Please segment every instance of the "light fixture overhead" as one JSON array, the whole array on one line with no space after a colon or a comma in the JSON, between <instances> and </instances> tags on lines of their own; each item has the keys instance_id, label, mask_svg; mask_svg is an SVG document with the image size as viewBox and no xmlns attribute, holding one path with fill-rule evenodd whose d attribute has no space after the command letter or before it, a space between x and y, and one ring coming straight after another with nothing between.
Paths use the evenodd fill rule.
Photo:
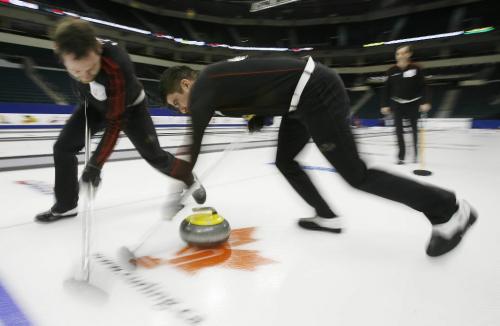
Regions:
<instances>
[{"instance_id":1,"label":"light fixture overhead","mask_svg":"<svg viewBox=\"0 0 500 326\"><path fill-rule=\"evenodd\" d=\"M463 35L467 35L483 33L494 31L495 29L492 25L487 27L483 27L465 31L461 31L446 33L429 35L417 37L402 39L394 40L386 42L376 42L362 45L364 47L371 47L385 45L414 42L418 41L434 39L452 37Z\"/></svg>"},{"instance_id":2,"label":"light fixture overhead","mask_svg":"<svg viewBox=\"0 0 500 326\"><path fill-rule=\"evenodd\" d=\"M24 7L29 9L42 11L61 16L69 16L89 21L93 23L105 25L115 28L146 35L153 37L165 39L181 44L186 45L219 48L226 48L239 51L258 51L281 52L293 52L312 51L313 47L296 48L276 47L236 46L219 43L206 43L205 41L187 40L158 32L154 32L142 29L115 23L81 15L46 5L40 5L25 1L19 0L0 0L0 3L8 4L19 7ZM292 2L297 0L291 1L289 0L285 2ZM284 2L286 1L275 1L278 2Z\"/></svg>"},{"instance_id":3,"label":"light fixture overhead","mask_svg":"<svg viewBox=\"0 0 500 326\"><path fill-rule=\"evenodd\" d=\"M300 1L298 0L264 0L256 2L255 2L251 4L250 12L254 12L263 10L282 5L290 3Z\"/></svg>"}]
</instances>

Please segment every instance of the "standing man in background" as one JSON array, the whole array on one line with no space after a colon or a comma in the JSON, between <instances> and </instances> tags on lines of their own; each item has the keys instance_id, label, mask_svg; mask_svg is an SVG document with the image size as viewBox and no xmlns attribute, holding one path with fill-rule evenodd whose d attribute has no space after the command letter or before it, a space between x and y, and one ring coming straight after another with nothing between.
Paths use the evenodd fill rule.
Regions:
<instances>
[{"instance_id":1,"label":"standing man in background","mask_svg":"<svg viewBox=\"0 0 500 326\"><path fill-rule=\"evenodd\" d=\"M142 85L136 77L133 65L127 53L115 43L98 40L91 24L83 20L70 18L62 21L56 28L53 39L56 53L72 78L76 80L80 96L80 102L62 130L54 146L55 182L54 192L56 201L52 208L35 216L37 222L53 222L63 218L73 217L77 215L77 208L79 187L77 178L78 166L76 155L85 145L85 135L86 121L92 135L103 129L104 134L90 160L85 167L81 178L82 182L90 183L95 187L99 186L101 169L113 151L121 130L127 135L140 154L146 161L160 172L183 182L189 187L197 187L192 195L199 204L203 203L206 198L205 190L195 179L189 168L190 164L165 151L160 147L156 131L146 106L145 93Z\"/></svg>"},{"instance_id":2,"label":"standing man in background","mask_svg":"<svg viewBox=\"0 0 500 326\"><path fill-rule=\"evenodd\" d=\"M393 113L399 150L397 164L404 164L406 151L404 137L403 119L408 119L410 122L413 136L414 146L414 162L418 162L418 119L420 113L426 113L431 109L430 100L430 95L425 83L425 78L420 67L411 61L411 57L413 53L410 45L403 45L397 48L395 55L397 63L386 72L387 78L382 93L381 114L386 115Z\"/></svg>"}]
</instances>

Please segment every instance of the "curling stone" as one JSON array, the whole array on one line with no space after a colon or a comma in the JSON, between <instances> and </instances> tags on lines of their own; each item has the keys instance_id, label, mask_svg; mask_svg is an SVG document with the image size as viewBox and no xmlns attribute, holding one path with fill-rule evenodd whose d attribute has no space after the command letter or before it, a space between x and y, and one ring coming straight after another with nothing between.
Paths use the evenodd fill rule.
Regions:
<instances>
[{"instance_id":1,"label":"curling stone","mask_svg":"<svg viewBox=\"0 0 500 326\"><path fill-rule=\"evenodd\" d=\"M231 230L229 223L221 216L217 212L213 207L202 207L200 208L193 208L193 214L185 218L180 225L180 235L182 239L190 245L201 247L209 247L216 246L225 242L229 237Z\"/></svg>"}]
</instances>

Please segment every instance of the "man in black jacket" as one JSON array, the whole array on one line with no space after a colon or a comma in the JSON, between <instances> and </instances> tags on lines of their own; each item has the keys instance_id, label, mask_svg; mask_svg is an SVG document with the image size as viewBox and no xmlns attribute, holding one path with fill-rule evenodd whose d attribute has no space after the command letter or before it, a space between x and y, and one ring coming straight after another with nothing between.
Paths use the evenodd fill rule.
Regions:
<instances>
[{"instance_id":1,"label":"man in black jacket","mask_svg":"<svg viewBox=\"0 0 500 326\"><path fill-rule=\"evenodd\" d=\"M430 94L425 83L425 79L421 67L411 61L412 50L410 45L404 45L397 48L395 56L397 63L386 72L387 78L382 93L382 104L381 113L387 116L392 110L394 119L399 150L397 164L404 164L406 150L405 145L404 136L403 119L408 119L410 123L412 131L414 148L414 162L418 161L418 120L420 113L426 113L431 109L430 100Z\"/></svg>"},{"instance_id":2,"label":"man in black jacket","mask_svg":"<svg viewBox=\"0 0 500 326\"><path fill-rule=\"evenodd\" d=\"M439 256L453 249L461 240L466 231L476 220L476 213L465 200L458 202L453 193L437 187L426 185L382 171L368 168L359 156L350 126L350 108L347 94L340 78L337 73L309 58L307 62L291 58L255 58L236 62L222 62L207 66L201 73L184 66L170 68L163 73L160 84L163 99L179 111L191 114L193 129L191 151L191 165L195 165L198 157L205 128L216 111L229 116L252 114L259 116L282 116L277 145L276 165L291 185L304 200L315 209L315 216L299 219L299 225L303 228L341 233L342 226L340 220L327 204L309 178L294 159L307 143L311 137L322 153L348 183L359 190L402 203L425 214L434 228L426 251L429 256Z\"/></svg>"},{"instance_id":3,"label":"man in black jacket","mask_svg":"<svg viewBox=\"0 0 500 326\"><path fill-rule=\"evenodd\" d=\"M87 122L92 134L104 130L102 139L84 169L81 180L98 186L102 167L112 152L122 129L127 135L143 158L156 169L162 173L184 182L188 186L198 187L192 194L198 203L204 203L206 196L205 190L195 179L191 171L186 169L188 163L176 158L170 153L165 151L160 147L155 129L145 103L145 93L142 85L135 75L134 68L127 53L115 43L98 40L92 27L88 22L71 18L63 20L57 27L54 34L55 50L71 77L77 81L80 97L80 103L63 128L54 146L55 180L55 204L48 211L38 214L34 220L41 222L51 222L77 215L78 192L79 188L77 176L77 160L76 155L85 145L85 127Z\"/></svg>"}]
</instances>

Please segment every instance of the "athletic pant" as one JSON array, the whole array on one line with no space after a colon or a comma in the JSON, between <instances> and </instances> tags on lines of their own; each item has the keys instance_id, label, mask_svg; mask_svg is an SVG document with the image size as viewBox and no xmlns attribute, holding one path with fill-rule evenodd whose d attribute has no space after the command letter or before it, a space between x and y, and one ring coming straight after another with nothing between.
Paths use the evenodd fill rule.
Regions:
<instances>
[{"instance_id":1,"label":"athletic pant","mask_svg":"<svg viewBox=\"0 0 500 326\"><path fill-rule=\"evenodd\" d=\"M55 185L54 189L56 201L53 210L63 212L77 206L79 189L78 178L78 163L76 155L85 147L85 112L83 107L79 107L72 115L63 128L53 148L55 171ZM163 174L171 176L192 185L193 178L191 173L185 174L173 173L174 168L188 163L175 158L172 154L163 150L160 146L154 125L144 102L134 107L127 108L121 128L131 141L142 157L151 165ZM102 113L92 107L88 107L87 112L89 126L92 135L106 128L106 120ZM187 167L182 170L188 171Z\"/></svg>"},{"instance_id":2,"label":"athletic pant","mask_svg":"<svg viewBox=\"0 0 500 326\"><path fill-rule=\"evenodd\" d=\"M393 101L391 109L394 114L394 121L396 129L396 133L399 151L398 156L398 160L404 160L406 151L405 145L403 119L408 119L412 130L414 150L415 158L417 158L418 150L418 129L417 125L419 116L419 106L420 102L418 100L410 103L402 104Z\"/></svg>"},{"instance_id":3,"label":"athletic pant","mask_svg":"<svg viewBox=\"0 0 500 326\"><path fill-rule=\"evenodd\" d=\"M391 200L404 204L425 214L432 224L444 223L453 215L458 208L454 193L434 186L424 184L376 169L368 169L359 155L350 126L350 111L348 97L342 82L336 73L319 65L311 77L308 86L308 90L306 99L300 101L298 111L283 116L279 132L276 165L291 185L304 200L315 209L318 216L329 217L336 216L329 207L309 178L294 159L311 137L322 153L345 181L357 189Z\"/></svg>"}]
</instances>

